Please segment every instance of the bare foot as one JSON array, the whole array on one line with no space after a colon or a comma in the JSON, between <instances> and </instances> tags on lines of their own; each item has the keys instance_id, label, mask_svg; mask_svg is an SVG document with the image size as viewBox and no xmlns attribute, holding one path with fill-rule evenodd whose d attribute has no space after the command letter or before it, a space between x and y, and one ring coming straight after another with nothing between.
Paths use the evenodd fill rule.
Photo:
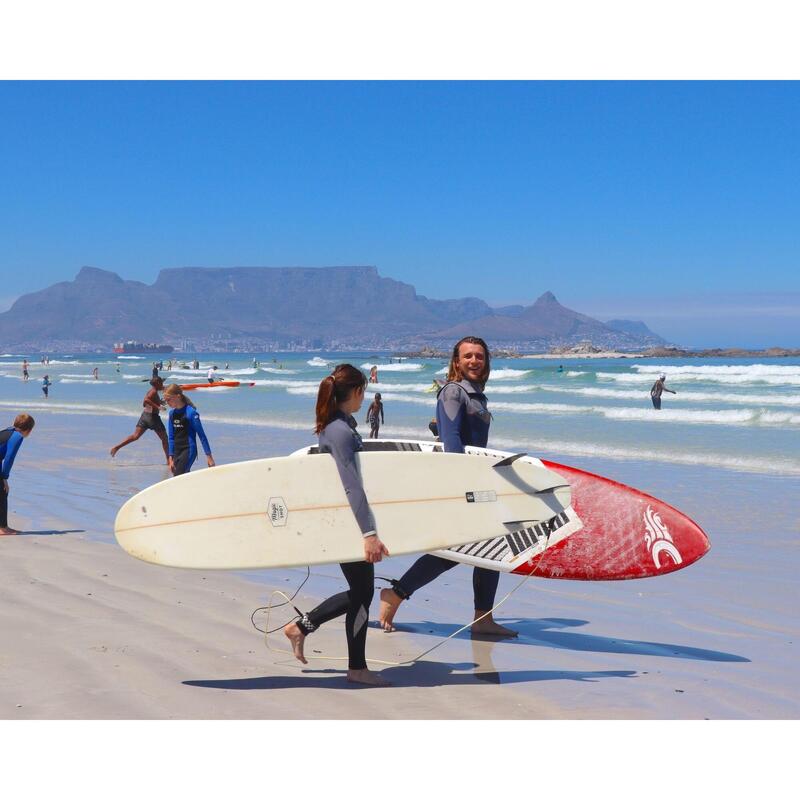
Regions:
<instances>
[{"instance_id":1,"label":"bare foot","mask_svg":"<svg viewBox=\"0 0 800 800\"><path fill-rule=\"evenodd\" d=\"M111 448L110 453L111 457L114 458L119 448L116 446L115 446Z\"/></svg>"},{"instance_id":2,"label":"bare foot","mask_svg":"<svg viewBox=\"0 0 800 800\"><path fill-rule=\"evenodd\" d=\"M306 636L293 621L284 627L284 633L291 643L294 656L303 664L308 663L304 655L304 641Z\"/></svg>"},{"instance_id":3,"label":"bare foot","mask_svg":"<svg viewBox=\"0 0 800 800\"><path fill-rule=\"evenodd\" d=\"M0 528L0 535L16 535L20 532L18 530L8 527Z\"/></svg>"},{"instance_id":4,"label":"bare foot","mask_svg":"<svg viewBox=\"0 0 800 800\"><path fill-rule=\"evenodd\" d=\"M491 614L478 621L473 623L471 627L471 633L474 635L484 635L513 638L518 636L518 631L507 628L495 622ZM480 611L476 611L476 619L481 616L484 612Z\"/></svg>"},{"instance_id":5,"label":"bare foot","mask_svg":"<svg viewBox=\"0 0 800 800\"><path fill-rule=\"evenodd\" d=\"M378 687L385 687L393 685L389 681L382 677L379 673L371 671L368 669L354 670L348 669L347 676L348 681Z\"/></svg>"},{"instance_id":6,"label":"bare foot","mask_svg":"<svg viewBox=\"0 0 800 800\"><path fill-rule=\"evenodd\" d=\"M392 632L397 629L393 626L393 618L402 600L392 589L381 589L380 596L380 605L378 619L381 626L385 632Z\"/></svg>"}]
</instances>

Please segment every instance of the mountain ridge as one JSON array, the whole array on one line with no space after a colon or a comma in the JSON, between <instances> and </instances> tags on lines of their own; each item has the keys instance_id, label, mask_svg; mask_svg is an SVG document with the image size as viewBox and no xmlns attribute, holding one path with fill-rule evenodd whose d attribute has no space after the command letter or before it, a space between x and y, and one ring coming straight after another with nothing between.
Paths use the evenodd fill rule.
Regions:
<instances>
[{"instance_id":1,"label":"mountain ridge","mask_svg":"<svg viewBox=\"0 0 800 800\"><path fill-rule=\"evenodd\" d=\"M417 293L413 285L380 275L374 265L317 267L178 267L162 269L152 284L128 280L111 271L91 266L82 266L73 281L64 281L18 298L7 311L0 313L0 347L23 347L53 351L60 349L94 349L129 339L205 349L228 347L258 349L393 349L448 342L472 333L506 346L527 349L574 343L589 338L599 345L632 349L665 341L653 334L651 339L614 328L560 305L551 291L544 292L531 306L517 305L494 309L477 296L438 300Z\"/></svg>"}]
</instances>

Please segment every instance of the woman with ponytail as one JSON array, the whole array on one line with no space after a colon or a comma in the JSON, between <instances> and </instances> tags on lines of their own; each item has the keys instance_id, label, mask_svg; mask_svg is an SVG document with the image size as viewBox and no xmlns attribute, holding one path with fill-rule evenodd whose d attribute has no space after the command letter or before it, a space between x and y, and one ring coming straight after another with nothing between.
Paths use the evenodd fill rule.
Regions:
<instances>
[{"instance_id":1,"label":"woman with ponytail","mask_svg":"<svg viewBox=\"0 0 800 800\"><path fill-rule=\"evenodd\" d=\"M170 408L167 427L168 439L168 461L170 469L175 476L188 473L197 457L196 437L199 436L209 467L215 466L210 446L202 425L199 413L193 403L183 392L178 384L171 384L164 389L164 399Z\"/></svg>"},{"instance_id":2,"label":"woman with ponytail","mask_svg":"<svg viewBox=\"0 0 800 800\"><path fill-rule=\"evenodd\" d=\"M303 651L305 637L322 624L346 613L345 626L348 650L348 680L374 686L390 685L380 675L368 669L365 654L369 608L374 592L374 564L390 554L376 532L374 519L364 491L355 454L363 449L362 440L356 429L357 424L353 415L358 412L363 402L367 379L361 371L349 364L340 364L320 384L317 398L315 431L319 437L319 453L332 455L363 538L364 561L339 564L350 589L329 598L296 622L289 623L283 630L291 642L295 658L307 664Z\"/></svg>"},{"instance_id":3,"label":"woman with ponytail","mask_svg":"<svg viewBox=\"0 0 800 800\"><path fill-rule=\"evenodd\" d=\"M437 398L436 419L438 434L445 452L465 453L465 445L487 447L491 419L484 390L490 374L490 357L488 348L483 339L470 336L462 339L454 345L447 376L447 383L439 391ZM401 602L410 597L412 593L448 570L456 566L456 562L427 553L418 559L400 579L392 582L392 588L381 590L379 618L382 628L388 632L394 631L393 619ZM492 612L499 580L499 572L475 566L473 573L473 585L475 620L471 629L473 634L514 637L518 633L494 622Z\"/></svg>"}]
</instances>

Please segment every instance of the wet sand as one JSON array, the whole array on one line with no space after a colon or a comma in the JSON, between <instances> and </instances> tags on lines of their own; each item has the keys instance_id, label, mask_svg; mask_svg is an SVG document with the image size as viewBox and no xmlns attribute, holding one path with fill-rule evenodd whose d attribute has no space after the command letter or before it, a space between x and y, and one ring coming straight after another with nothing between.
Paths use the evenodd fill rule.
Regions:
<instances>
[{"instance_id":1,"label":"wet sand","mask_svg":"<svg viewBox=\"0 0 800 800\"><path fill-rule=\"evenodd\" d=\"M11 523L26 535L0 538L0 624L2 628L0 719L19 719L786 719L800 716L800 681L793 665L799 626L795 612L798 522L791 505L800 481L707 469L592 460L572 461L663 497L698 520L712 538L712 552L688 569L650 580L602 584L530 579L497 611L498 620L521 631L517 640L477 641L465 633L445 641L471 614L471 569L459 566L416 595L398 614L399 632L387 635L373 626L368 635L367 656L387 662L402 662L441 642L445 644L419 662L402 666L373 665L395 684L389 689L358 688L345 680L345 640L341 621L333 622L307 639L306 654L323 657L304 667L283 652L268 650L249 618L278 588L291 594L305 577L305 569L237 573L159 568L131 559L113 542L112 525L117 508L130 494L166 476L158 440L150 432L111 461L107 449L130 432L134 419L41 413L36 430L20 451L11 479ZM303 432L259 430L255 435L237 426L206 426L219 462L286 453L310 440ZM316 567L293 603L305 610L345 585L336 566ZM404 557L379 564L376 574L397 577L413 559ZM503 576L499 597L516 587L520 578ZM288 617L280 608L271 616L274 627ZM269 639L274 648L287 647L278 633ZM773 498L770 514L764 514L764 498Z\"/></svg>"}]
</instances>

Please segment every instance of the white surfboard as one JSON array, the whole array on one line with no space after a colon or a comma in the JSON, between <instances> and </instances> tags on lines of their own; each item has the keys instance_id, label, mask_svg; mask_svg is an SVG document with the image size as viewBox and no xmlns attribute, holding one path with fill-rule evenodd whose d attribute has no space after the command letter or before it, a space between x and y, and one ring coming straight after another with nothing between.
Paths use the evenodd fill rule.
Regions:
<instances>
[{"instance_id":1,"label":"white surfboard","mask_svg":"<svg viewBox=\"0 0 800 800\"><path fill-rule=\"evenodd\" d=\"M118 543L131 555L152 563L186 568L270 568L363 560L363 540L332 457L328 453L265 459L221 466L169 479L145 489L126 502L118 513L114 529ZM522 521L533 523L549 519L570 505L570 486L554 472L518 459L500 462L458 454L377 452L357 454L359 469L380 537L392 555L431 551L464 544L517 529Z\"/></svg>"}]
</instances>

